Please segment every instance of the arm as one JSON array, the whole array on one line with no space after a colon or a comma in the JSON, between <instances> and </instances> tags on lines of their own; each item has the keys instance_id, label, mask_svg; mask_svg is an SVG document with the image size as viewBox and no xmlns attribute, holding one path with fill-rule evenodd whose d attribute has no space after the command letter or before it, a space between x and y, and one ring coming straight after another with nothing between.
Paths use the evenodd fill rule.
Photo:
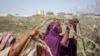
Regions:
<instances>
[{"instance_id":1,"label":"arm","mask_svg":"<svg viewBox=\"0 0 100 56\"><path fill-rule=\"evenodd\" d=\"M61 41L61 46L65 46L68 40L69 36L70 29L67 27L66 26L66 31Z\"/></svg>"},{"instance_id":2,"label":"arm","mask_svg":"<svg viewBox=\"0 0 100 56\"><path fill-rule=\"evenodd\" d=\"M74 30L77 34L77 25L73 25Z\"/></svg>"},{"instance_id":3,"label":"arm","mask_svg":"<svg viewBox=\"0 0 100 56\"><path fill-rule=\"evenodd\" d=\"M26 43L30 37L36 35L37 30L36 32L36 30L33 30L27 33L22 37L20 41L19 41L11 47L9 54L9 56L18 56L19 54L22 50Z\"/></svg>"},{"instance_id":4,"label":"arm","mask_svg":"<svg viewBox=\"0 0 100 56\"><path fill-rule=\"evenodd\" d=\"M77 34L77 24L79 23L78 19L72 19L73 23L72 24L75 31Z\"/></svg>"},{"instance_id":5,"label":"arm","mask_svg":"<svg viewBox=\"0 0 100 56\"><path fill-rule=\"evenodd\" d=\"M73 28L76 33L77 33L77 24L79 23L78 19L73 19L74 24L73 22ZM76 39L74 34L73 38L74 36L74 44L78 43L77 42L77 37Z\"/></svg>"},{"instance_id":6,"label":"arm","mask_svg":"<svg viewBox=\"0 0 100 56\"><path fill-rule=\"evenodd\" d=\"M77 25L73 25L74 30L77 34ZM77 43L77 39L75 35L73 36L74 38L74 44L76 44Z\"/></svg>"}]
</instances>

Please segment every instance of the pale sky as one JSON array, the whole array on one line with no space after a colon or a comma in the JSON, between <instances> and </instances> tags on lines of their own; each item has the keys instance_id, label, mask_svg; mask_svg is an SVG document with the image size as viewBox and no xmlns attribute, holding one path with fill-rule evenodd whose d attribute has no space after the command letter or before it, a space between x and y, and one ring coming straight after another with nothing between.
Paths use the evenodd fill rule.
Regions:
<instances>
[{"instance_id":1,"label":"pale sky","mask_svg":"<svg viewBox=\"0 0 100 56\"><path fill-rule=\"evenodd\" d=\"M79 12L83 10L87 10L84 8L87 8L87 6L91 6L95 4L96 0L0 0L0 15L5 14L9 14L7 13L11 14L16 15L14 14L25 15L31 15L35 14L38 9L41 9L45 11L43 12L47 12L50 11L55 13L62 12L71 13L75 13L79 11Z\"/></svg>"}]
</instances>

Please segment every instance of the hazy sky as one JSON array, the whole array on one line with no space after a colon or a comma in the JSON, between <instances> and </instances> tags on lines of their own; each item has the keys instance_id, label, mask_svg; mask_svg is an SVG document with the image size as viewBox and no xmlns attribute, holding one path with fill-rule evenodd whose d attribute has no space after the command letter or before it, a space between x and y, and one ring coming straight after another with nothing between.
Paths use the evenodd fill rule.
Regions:
<instances>
[{"instance_id":1,"label":"hazy sky","mask_svg":"<svg viewBox=\"0 0 100 56\"><path fill-rule=\"evenodd\" d=\"M55 13L62 12L70 13L70 12L74 13L78 11L80 11L87 7L88 6L94 5L96 1L97 0L0 0L0 14L8 14L9 13L15 15L15 14L24 15L31 15L35 14L38 9L41 9L45 11L46 12L51 11Z\"/></svg>"}]
</instances>

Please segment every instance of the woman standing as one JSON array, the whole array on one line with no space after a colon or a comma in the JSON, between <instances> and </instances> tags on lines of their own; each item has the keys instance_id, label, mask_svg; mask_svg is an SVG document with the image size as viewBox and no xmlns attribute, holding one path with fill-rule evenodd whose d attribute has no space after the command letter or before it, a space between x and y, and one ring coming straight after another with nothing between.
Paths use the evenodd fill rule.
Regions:
<instances>
[{"instance_id":1,"label":"woman standing","mask_svg":"<svg viewBox=\"0 0 100 56\"><path fill-rule=\"evenodd\" d=\"M56 21L56 22L54 21L54 22L52 22L48 26L46 32L45 32L45 36L44 35L45 39L44 40L48 46L50 47L51 52L52 52L53 56L75 56L76 55L76 43L74 48L74 42L75 42L75 39L74 38L69 38L69 32L70 32L70 28L66 27L66 30L63 36L62 35L59 35L62 32L62 29L60 23ZM76 23L74 22L74 20L71 20L68 24L73 25L73 26L76 29ZM50 56L48 52L45 53L45 56ZM75 49L75 50L74 49ZM74 50L74 51L73 50Z\"/></svg>"}]
</instances>

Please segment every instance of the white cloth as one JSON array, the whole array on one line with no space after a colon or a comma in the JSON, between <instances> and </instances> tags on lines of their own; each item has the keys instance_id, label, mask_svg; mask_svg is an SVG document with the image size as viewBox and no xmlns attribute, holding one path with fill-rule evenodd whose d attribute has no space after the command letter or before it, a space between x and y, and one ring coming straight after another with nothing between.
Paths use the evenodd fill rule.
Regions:
<instances>
[{"instance_id":1,"label":"white cloth","mask_svg":"<svg viewBox=\"0 0 100 56\"><path fill-rule=\"evenodd\" d=\"M5 50L0 51L0 56L8 56L8 54L10 50L11 47L8 47L4 49Z\"/></svg>"},{"instance_id":2,"label":"white cloth","mask_svg":"<svg viewBox=\"0 0 100 56\"><path fill-rule=\"evenodd\" d=\"M30 56L37 56L37 43L35 43L34 49L30 51L31 52L27 55Z\"/></svg>"}]
</instances>

